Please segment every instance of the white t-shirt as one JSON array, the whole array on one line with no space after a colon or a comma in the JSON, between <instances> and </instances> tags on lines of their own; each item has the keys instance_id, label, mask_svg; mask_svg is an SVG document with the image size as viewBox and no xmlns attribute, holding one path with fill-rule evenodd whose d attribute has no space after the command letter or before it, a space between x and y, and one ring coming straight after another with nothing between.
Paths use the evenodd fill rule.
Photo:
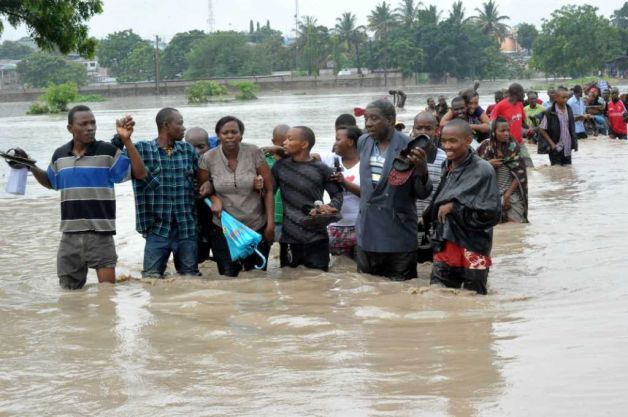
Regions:
<instances>
[{"instance_id":1,"label":"white t-shirt","mask_svg":"<svg viewBox=\"0 0 628 417\"><path fill-rule=\"evenodd\" d=\"M355 226L357 218L359 212L360 198L354 194L346 190L343 194L343 203L341 211L342 218L339 222L331 224L334 226ZM321 161L333 169L334 167L334 158L339 157L340 165L343 169L343 174L346 180L359 186L360 184L360 165L359 161L356 165L349 169L344 166L342 162L342 158L333 153L329 153L321 155Z\"/></svg>"}]
</instances>

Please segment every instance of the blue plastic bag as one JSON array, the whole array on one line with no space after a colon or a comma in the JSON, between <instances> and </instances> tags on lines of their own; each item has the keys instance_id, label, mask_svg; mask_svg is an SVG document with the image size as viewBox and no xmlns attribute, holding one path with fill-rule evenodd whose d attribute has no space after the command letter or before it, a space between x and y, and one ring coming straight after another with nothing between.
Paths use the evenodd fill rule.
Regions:
<instances>
[{"instance_id":1,"label":"blue plastic bag","mask_svg":"<svg viewBox=\"0 0 628 417\"><path fill-rule=\"evenodd\" d=\"M257 269L263 269L266 265L267 261L263 254L257 250L257 245L262 241L262 236L236 219L223 209L220 217L223 233L227 242L232 262L234 262L240 259L244 259L256 252L262 260L262 264L254 266ZM210 199L206 198L204 200L207 205L211 208L211 203Z\"/></svg>"}]
</instances>

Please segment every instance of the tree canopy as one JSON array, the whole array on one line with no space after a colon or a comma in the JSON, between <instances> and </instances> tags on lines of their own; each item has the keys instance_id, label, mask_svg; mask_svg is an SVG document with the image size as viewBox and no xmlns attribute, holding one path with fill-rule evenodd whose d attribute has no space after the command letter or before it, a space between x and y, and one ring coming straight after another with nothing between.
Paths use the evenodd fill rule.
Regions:
<instances>
[{"instance_id":1,"label":"tree canopy","mask_svg":"<svg viewBox=\"0 0 628 417\"><path fill-rule=\"evenodd\" d=\"M541 32L534 42L532 64L538 69L552 75L577 77L596 72L604 67L605 62L615 57L621 53L621 37L617 28L613 27L608 19L597 14L597 8L589 5L576 6L572 5L567 5L553 12L550 19L543 23Z\"/></svg>"},{"instance_id":2,"label":"tree canopy","mask_svg":"<svg viewBox=\"0 0 628 417\"><path fill-rule=\"evenodd\" d=\"M95 53L96 40L89 36L87 22L93 15L102 13L102 0L57 0L53 1L45 0L9 0L0 2L0 15L4 16L11 25L15 27L20 24L26 25L31 36L39 47L45 50L57 50L62 53L77 52L84 56L91 56ZM0 19L0 35L4 28Z\"/></svg>"},{"instance_id":3,"label":"tree canopy","mask_svg":"<svg viewBox=\"0 0 628 417\"><path fill-rule=\"evenodd\" d=\"M84 86L87 82L87 72L84 66L78 63L70 62L60 55L53 55L43 52L39 52L30 55L17 64L17 70L22 82L33 87L44 87L50 84L61 84L71 82Z\"/></svg>"}]
</instances>

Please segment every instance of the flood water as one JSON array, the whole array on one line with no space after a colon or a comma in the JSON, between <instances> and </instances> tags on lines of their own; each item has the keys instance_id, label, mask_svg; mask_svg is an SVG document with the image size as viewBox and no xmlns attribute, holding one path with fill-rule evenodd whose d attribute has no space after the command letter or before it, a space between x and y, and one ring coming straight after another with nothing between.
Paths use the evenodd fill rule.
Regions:
<instances>
[{"instance_id":1,"label":"flood water","mask_svg":"<svg viewBox=\"0 0 628 417\"><path fill-rule=\"evenodd\" d=\"M152 280L129 279L116 285L98 285L93 271L84 290L72 292L59 289L56 274L59 214L58 195L29 180L27 196L16 198L0 192L0 416L220 416L227 415L250 416L622 416L628 411L628 262L626 238L628 234L628 143L601 137L582 141L572 167L548 167L546 157L532 154L536 168L530 172L530 224L497 226L488 296L427 288L429 266L420 267L420 278L400 283L355 273L354 263L336 258L329 274L306 270L280 270L275 256L268 273L243 273L236 280L219 277L210 262L203 265L203 278ZM107 140L114 131L114 119L128 113L137 119L135 139L155 137L154 116L161 105L179 106L187 126L212 127L218 118L229 113L240 117L246 125L245 142L268 144L275 123L306 124L317 132L317 151L331 149L334 117L378 97L379 91L297 96L277 93L254 102L188 107L181 97L120 99L94 104L100 139ZM0 104L0 150L20 145L45 167L55 148L69 140L63 116L23 116L27 103ZM117 186L119 275L139 277L144 240L134 231L134 207L130 184ZM424 103L424 95L410 94L406 111L398 117L408 123ZM3 191L8 167L0 163L0 187ZM492 89L482 95L482 104L489 103Z\"/></svg>"}]
</instances>

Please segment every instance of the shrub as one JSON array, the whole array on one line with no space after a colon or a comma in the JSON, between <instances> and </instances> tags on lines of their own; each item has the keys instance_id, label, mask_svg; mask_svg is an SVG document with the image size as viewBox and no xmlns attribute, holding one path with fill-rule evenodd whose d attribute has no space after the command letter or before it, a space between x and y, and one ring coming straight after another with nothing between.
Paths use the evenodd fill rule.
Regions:
<instances>
[{"instance_id":1,"label":"shrub","mask_svg":"<svg viewBox=\"0 0 628 417\"><path fill-rule=\"evenodd\" d=\"M238 82L234 82L230 84L239 89L241 92L234 97L238 100L253 100L258 98L255 93L259 91L260 88L259 85L252 81L242 81Z\"/></svg>"},{"instance_id":2,"label":"shrub","mask_svg":"<svg viewBox=\"0 0 628 417\"><path fill-rule=\"evenodd\" d=\"M210 101L210 97L223 96L228 94L227 88L223 85L215 81L198 81L186 89L188 103L206 103Z\"/></svg>"},{"instance_id":3,"label":"shrub","mask_svg":"<svg viewBox=\"0 0 628 417\"><path fill-rule=\"evenodd\" d=\"M57 85L53 84L49 84L44 94L39 99L47 103L51 113L59 113L57 112L67 111L67 107L69 103L75 101L78 95L78 88L76 84L72 82Z\"/></svg>"},{"instance_id":4,"label":"shrub","mask_svg":"<svg viewBox=\"0 0 628 417\"><path fill-rule=\"evenodd\" d=\"M27 114L31 115L35 115L46 114L50 113L50 109L48 107L45 103L41 103L37 102L31 105L27 113Z\"/></svg>"}]
</instances>

